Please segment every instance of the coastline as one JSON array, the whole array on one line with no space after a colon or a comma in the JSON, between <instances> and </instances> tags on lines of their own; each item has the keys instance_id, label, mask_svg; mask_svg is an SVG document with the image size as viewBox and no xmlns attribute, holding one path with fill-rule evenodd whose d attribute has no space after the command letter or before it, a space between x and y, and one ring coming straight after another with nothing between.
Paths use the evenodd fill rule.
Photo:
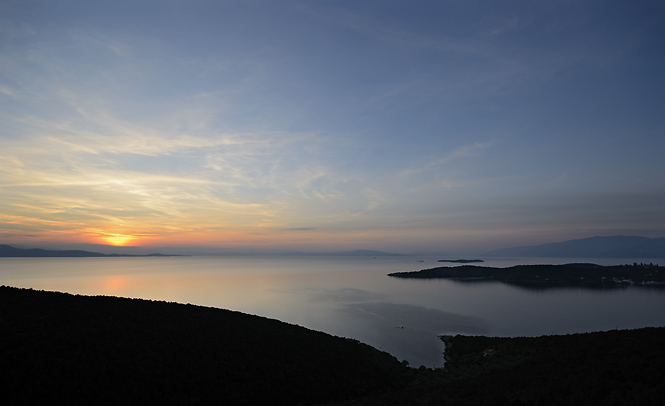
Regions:
<instances>
[{"instance_id":1,"label":"coastline","mask_svg":"<svg viewBox=\"0 0 665 406\"><path fill-rule=\"evenodd\" d=\"M605 266L589 263L571 263L559 265L519 265L503 268L464 265L455 267L439 267L416 271L389 273L388 276L399 278L426 279L449 279L463 282L484 281L498 281L524 287L545 288L574 286L588 288L613 288L635 286L665 288L665 267L652 264L643 264Z\"/></svg>"}]
</instances>

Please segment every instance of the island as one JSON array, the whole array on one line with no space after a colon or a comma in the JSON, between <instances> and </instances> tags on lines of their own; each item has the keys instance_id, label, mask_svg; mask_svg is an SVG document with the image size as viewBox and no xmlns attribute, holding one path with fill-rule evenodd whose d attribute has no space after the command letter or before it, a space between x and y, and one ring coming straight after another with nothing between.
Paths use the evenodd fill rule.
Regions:
<instances>
[{"instance_id":1,"label":"island","mask_svg":"<svg viewBox=\"0 0 665 406\"><path fill-rule=\"evenodd\" d=\"M590 263L572 263L559 265L519 265L503 268L466 265L451 267L440 267L416 271L391 273L387 276L400 278L423 279L449 279L466 282L481 281L497 281L525 287L543 288L569 286L576 286L592 288L610 288L630 286L645 286L665 288L665 268L656 264L634 263L630 265L603 266Z\"/></svg>"}]
</instances>

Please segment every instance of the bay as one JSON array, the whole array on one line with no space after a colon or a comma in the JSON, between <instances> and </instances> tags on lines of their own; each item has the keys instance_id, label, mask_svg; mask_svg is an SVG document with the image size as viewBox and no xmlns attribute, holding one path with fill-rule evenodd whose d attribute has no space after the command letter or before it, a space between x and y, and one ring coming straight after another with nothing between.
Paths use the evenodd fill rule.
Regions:
<instances>
[{"instance_id":1,"label":"bay","mask_svg":"<svg viewBox=\"0 0 665 406\"><path fill-rule=\"evenodd\" d=\"M520 288L497 282L464 283L448 280L422 280L390 278L387 273L456 265L435 262L441 257L418 256L354 257L336 256L196 256L190 257L66 258L0 258L0 284L11 286L89 295L106 295L168 301L223 308L277 319L327 333L356 339L388 352L414 366L439 367L443 365L443 345L437 336L456 334L506 336L534 336L550 334L563 334L665 325L665 289L634 287L606 290L567 288L540 290ZM657 259L553 258L485 258L485 262L478 265L503 267L519 264L556 264L574 262L590 262L602 265L630 264L634 262L659 263Z\"/></svg>"}]
</instances>

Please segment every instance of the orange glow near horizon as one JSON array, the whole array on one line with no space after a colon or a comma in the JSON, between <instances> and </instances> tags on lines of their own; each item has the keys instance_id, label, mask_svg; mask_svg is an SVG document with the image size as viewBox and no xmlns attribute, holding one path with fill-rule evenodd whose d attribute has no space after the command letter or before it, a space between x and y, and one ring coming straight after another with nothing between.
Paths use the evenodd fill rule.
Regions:
<instances>
[{"instance_id":1,"label":"orange glow near horizon","mask_svg":"<svg viewBox=\"0 0 665 406\"><path fill-rule=\"evenodd\" d=\"M122 246L126 245L129 241L133 240L135 238L133 236L129 235L112 234L101 238L103 239L103 240L112 245L117 246Z\"/></svg>"}]
</instances>

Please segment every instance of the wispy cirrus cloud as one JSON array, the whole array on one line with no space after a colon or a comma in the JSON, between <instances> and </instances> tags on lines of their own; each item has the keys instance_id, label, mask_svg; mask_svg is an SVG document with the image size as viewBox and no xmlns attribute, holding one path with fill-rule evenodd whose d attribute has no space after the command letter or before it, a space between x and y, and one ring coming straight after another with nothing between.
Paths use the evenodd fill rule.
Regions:
<instances>
[{"instance_id":1,"label":"wispy cirrus cloud","mask_svg":"<svg viewBox=\"0 0 665 406\"><path fill-rule=\"evenodd\" d=\"M453 162L476 157L482 154L482 152L489 148L493 145L493 142L474 142L474 143L462 146L443 156L444 157L437 158L417 167L404 170L400 174L401 177L408 178L418 174L432 171L436 171Z\"/></svg>"},{"instance_id":2,"label":"wispy cirrus cloud","mask_svg":"<svg viewBox=\"0 0 665 406\"><path fill-rule=\"evenodd\" d=\"M194 135L160 131L139 123L122 121L110 112L100 113L73 120L51 121L44 118L21 117L24 132L20 138L0 138L0 172L0 185L6 198L0 205L5 212L45 232L63 227L92 227L97 230L112 229L119 233L130 233L132 223L143 223L144 235L210 230L211 222L237 228L266 227L281 227L295 220L293 216L307 216L307 206L299 213L290 214L289 203L303 193L317 200L340 199L344 197L329 180L335 177L333 169L311 164L319 138L311 135L274 132L222 134L215 132ZM6 224L17 223L4 216ZM307 155L297 152L309 149Z\"/></svg>"}]
</instances>

